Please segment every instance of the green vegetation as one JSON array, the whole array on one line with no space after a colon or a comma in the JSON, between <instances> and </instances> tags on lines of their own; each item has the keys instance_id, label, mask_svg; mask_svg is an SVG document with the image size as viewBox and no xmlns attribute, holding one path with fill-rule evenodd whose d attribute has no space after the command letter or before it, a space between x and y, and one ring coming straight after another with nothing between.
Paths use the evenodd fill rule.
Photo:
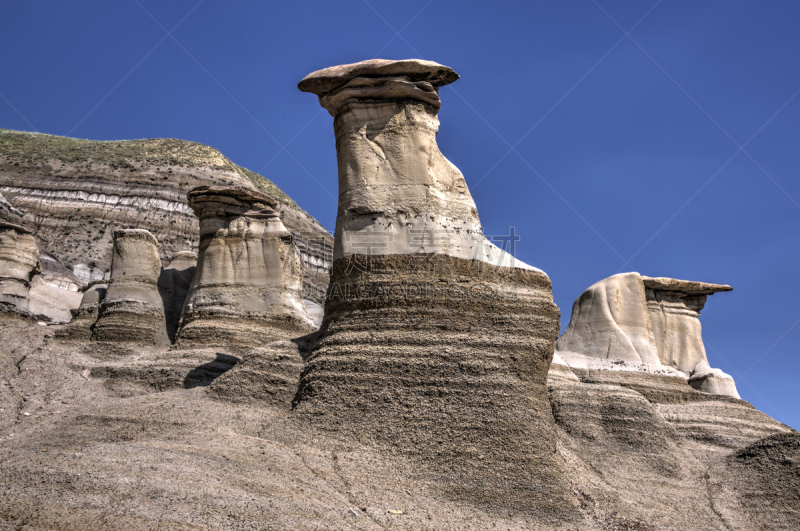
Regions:
<instances>
[{"instance_id":1,"label":"green vegetation","mask_svg":"<svg viewBox=\"0 0 800 531\"><path fill-rule=\"evenodd\" d=\"M221 171L229 171L237 173L251 182L257 189L270 195L280 202L298 208L295 202L269 180L262 176L235 164L214 148L198 143L175 139L154 139L107 141L86 140L43 134L0 129L0 155L4 155L11 163L25 167L40 166L59 161L65 164L104 164L115 170L137 171L137 166L143 169L152 168L169 172L172 167L206 167Z\"/></svg>"}]
</instances>

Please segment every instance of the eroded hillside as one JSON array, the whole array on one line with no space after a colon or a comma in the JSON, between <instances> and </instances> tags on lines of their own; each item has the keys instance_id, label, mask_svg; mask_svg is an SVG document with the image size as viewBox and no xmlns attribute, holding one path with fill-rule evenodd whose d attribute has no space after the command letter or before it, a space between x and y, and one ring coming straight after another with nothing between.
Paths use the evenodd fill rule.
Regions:
<instances>
[{"instance_id":1,"label":"eroded hillside","mask_svg":"<svg viewBox=\"0 0 800 531\"><path fill-rule=\"evenodd\" d=\"M276 199L285 225L293 234L306 266L305 281L307 297L316 300L323 298L331 259L332 237L316 220L304 211L271 181L232 162L214 148L197 143L173 139L154 139L111 141L94 141L0 129L0 192L10 204L24 213L24 220L44 248L74 270L83 281L101 277L110 267L112 230L120 228L143 228L154 234L161 244L162 259L167 260L178 251L197 250L198 238L197 220L187 204L186 191L201 185L233 185L265 192Z\"/></svg>"}]
</instances>

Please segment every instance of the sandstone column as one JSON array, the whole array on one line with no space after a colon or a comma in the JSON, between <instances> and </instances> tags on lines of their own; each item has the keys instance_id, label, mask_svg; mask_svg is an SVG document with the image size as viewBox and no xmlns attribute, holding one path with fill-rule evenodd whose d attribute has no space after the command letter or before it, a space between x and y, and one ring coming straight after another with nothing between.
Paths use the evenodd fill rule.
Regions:
<instances>
[{"instance_id":1,"label":"sandstone column","mask_svg":"<svg viewBox=\"0 0 800 531\"><path fill-rule=\"evenodd\" d=\"M18 311L27 312L29 308L29 298L30 282L34 275L40 270L39 251L35 239L30 231L19 225L0 220L0 303Z\"/></svg>"},{"instance_id":2,"label":"sandstone column","mask_svg":"<svg viewBox=\"0 0 800 531\"><path fill-rule=\"evenodd\" d=\"M709 294L731 290L731 286L664 278L649 278L633 272L615 275L592 285L574 302L569 326L556 343L556 353L571 369L634 372L681 377L696 389L705 392L739 397L732 378L718 369L710 369L703 344L699 315Z\"/></svg>"},{"instance_id":3,"label":"sandstone column","mask_svg":"<svg viewBox=\"0 0 800 531\"><path fill-rule=\"evenodd\" d=\"M157 285L161 270L161 263L158 252L158 242L150 232L142 229L114 230L114 237L111 271L111 276L105 296L100 305L99 315L93 331L92 339L103 341L129 341L154 345L166 342L164 307Z\"/></svg>"},{"instance_id":4,"label":"sandstone column","mask_svg":"<svg viewBox=\"0 0 800 531\"><path fill-rule=\"evenodd\" d=\"M708 295L732 290L731 286L658 277L654 278L642 276L642 280L646 290L647 306L653 326L654 335L660 361L665 365L671 366L690 376L689 384L700 391L739 397L733 379L719 369L712 369L709 365L702 337L699 315L706 302Z\"/></svg>"},{"instance_id":5,"label":"sandstone column","mask_svg":"<svg viewBox=\"0 0 800 531\"><path fill-rule=\"evenodd\" d=\"M236 188L201 186L188 193L189 204L200 220L200 241L197 268L184 306L176 341L183 344L218 344L256 347L271 341L294 338L308 333L314 328L303 307L302 271L299 256L294 248L291 235L284 226L274 208L277 204L273 198L260 192Z\"/></svg>"},{"instance_id":6,"label":"sandstone column","mask_svg":"<svg viewBox=\"0 0 800 531\"><path fill-rule=\"evenodd\" d=\"M569 521L572 507L556 452L552 417L545 382L559 328L559 312L552 300L551 283L547 275L493 246L483 235L476 207L460 171L444 157L437 147L439 88L459 78L450 68L432 62L372 60L315 71L300 82L299 89L314 93L334 118L339 175L339 196L332 275L322 325L302 376L295 411L326 426L425 461L423 468L433 471L451 495L477 496L489 503Z\"/></svg>"}]
</instances>

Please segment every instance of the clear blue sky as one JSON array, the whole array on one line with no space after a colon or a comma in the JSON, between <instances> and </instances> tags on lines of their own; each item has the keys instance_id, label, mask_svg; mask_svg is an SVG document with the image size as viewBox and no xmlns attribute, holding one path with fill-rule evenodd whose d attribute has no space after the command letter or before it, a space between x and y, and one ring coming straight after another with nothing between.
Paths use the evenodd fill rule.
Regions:
<instances>
[{"instance_id":1,"label":"clear blue sky","mask_svg":"<svg viewBox=\"0 0 800 531\"><path fill-rule=\"evenodd\" d=\"M741 396L774 417L800 429L800 309L797 278L800 271L800 67L800 2L576 0L503 2L350 0L346 1L253 2L121 0L117 1L4 1L0 6L0 127L101 140L164 137L192 140L216 147L235 162L269 177L330 230L335 226L337 183L332 118L295 85L305 74L320 68L372 58L425 58L453 67L463 79L442 89L440 148L465 173L487 234L506 234L512 225L521 236L517 257L548 272L565 327L573 301L592 283L621 271L732 284L734 291L711 296L701 318L710 363L735 376Z\"/></svg>"}]
</instances>

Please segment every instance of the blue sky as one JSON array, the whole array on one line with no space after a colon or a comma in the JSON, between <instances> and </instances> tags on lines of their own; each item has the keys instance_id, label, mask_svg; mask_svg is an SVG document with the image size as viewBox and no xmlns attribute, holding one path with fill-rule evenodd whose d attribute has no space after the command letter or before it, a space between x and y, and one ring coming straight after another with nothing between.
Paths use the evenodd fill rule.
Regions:
<instances>
[{"instance_id":1,"label":"blue sky","mask_svg":"<svg viewBox=\"0 0 800 531\"><path fill-rule=\"evenodd\" d=\"M348 0L344 1L251 2L122 0L118 1L4 2L0 6L0 127L99 140L174 137L212 145L238 164L269 177L330 230L334 227L337 187L332 118L295 85L304 75L319 68L377 57L396 59L420 57L453 67L463 78L442 90L440 150L462 170L475 198L486 234L503 235L513 226L522 239L516 249L517 257L548 272L565 327L573 301L592 283L622 271L731 284L735 291L711 296L701 317L710 363L735 376L741 395L761 410L800 429L800 355L800 311L797 276L800 271L800 67L800 2L578 0L501 2Z\"/></svg>"}]
</instances>

